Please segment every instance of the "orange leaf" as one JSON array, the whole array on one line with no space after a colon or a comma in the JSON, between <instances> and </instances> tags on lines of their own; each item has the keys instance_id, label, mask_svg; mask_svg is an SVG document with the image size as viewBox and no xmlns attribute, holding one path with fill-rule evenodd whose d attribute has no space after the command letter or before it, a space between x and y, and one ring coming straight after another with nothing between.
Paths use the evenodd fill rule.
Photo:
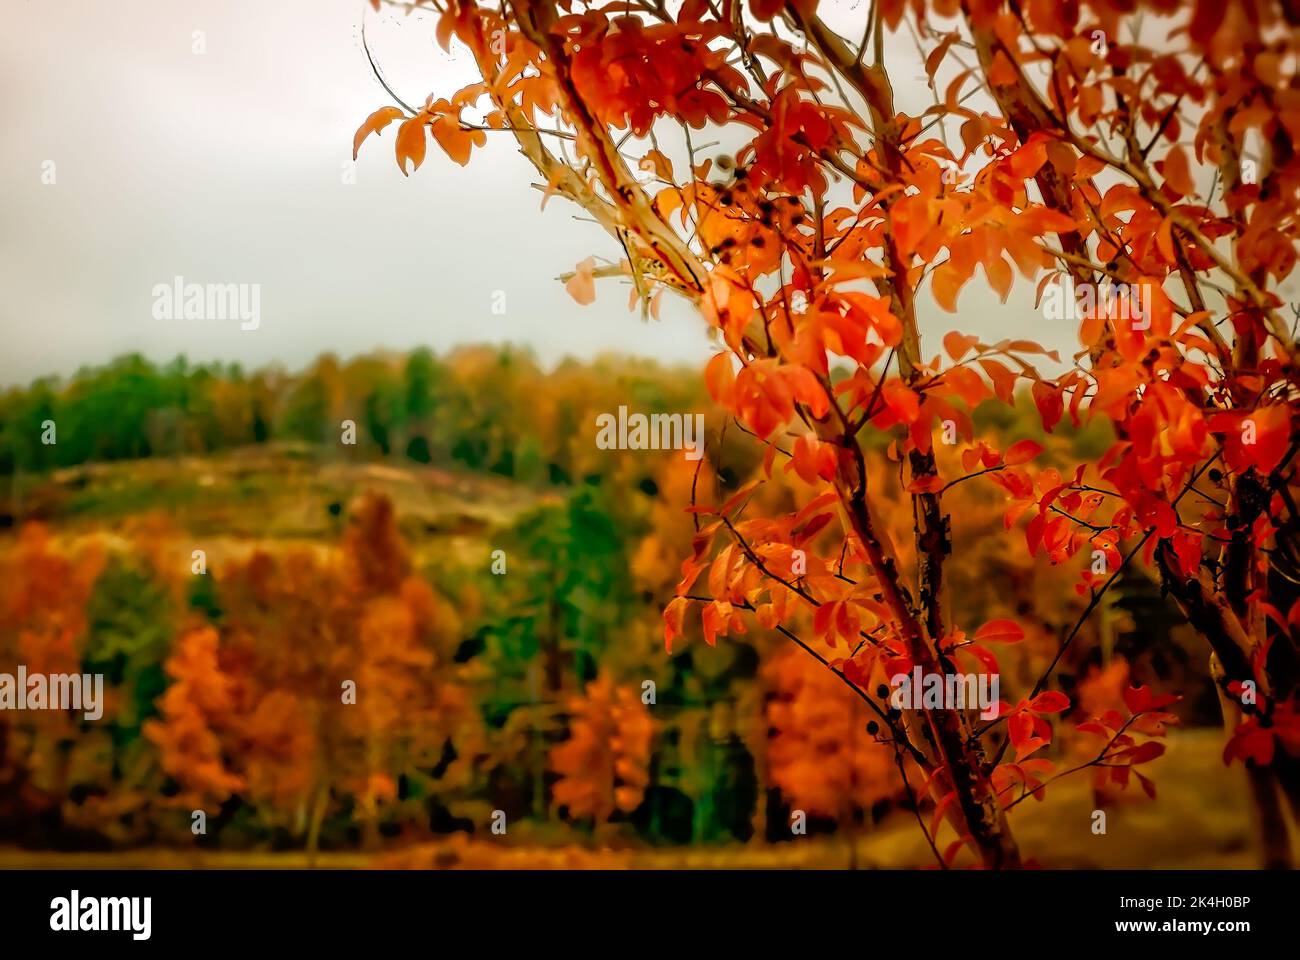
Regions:
<instances>
[{"instance_id":1,"label":"orange leaf","mask_svg":"<svg viewBox=\"0 0 1300 960\"><path fill-rule=\"evenodd\" d=\"M991 380L998 398L1009 405L1013 402L1014 392L1017 375L1002 364L997 361L989 359L981 359L979 363Z\"/></svg>"},{"instance_id":2,"label":"orange leaf","mask_svg":"<svg viewBox=\"0 0 1300 960\"><path fill-rule=\"evenodd\" d=\"M1036 457L1043 451L1043 447L1035 441L1027 439L1012 444L1005 452L1004 461L1007 466L1015 466L1030 461Z\"/></svg>"},{"instance_id":3,"label":"orange leaf","mask_svg":"<svg viewBox=\"0 0 1300 960\"><path fill-rule=\"evenodd\" d=\"M978 345L979 341L977 337L962 334L956 331L951 331L943 337L943 344L952 360L958 361L970 350Z\"/></svg>"},{"instance_id":4,"label":"orange leaf","mask_svg":"<svg viewBox=\"0 0 1300 960\"><path fill-rule=\"evenodd\" d=\"M1174 247L1172 229L1173 224L1172 217L1164 217L1156 232L1156 242L1157 248L1165 262L1171 264L1176 263L1176 251Z\"/></svg>"},{"instance_id":5,"label":"orange leaf","mask_svg":"<svg viewBox=\"0 0 1300 960\"><path fill-rule=\"evenodd\" d=\"M413 165L412 169L418 169L425 157L426 147L425 119L421 116L405 121L399 129L395 148L397 164L404 175L409 175L406 165L408 159Z\"/></svg>"},{"instance_id":6,"label":"orange leaf","mask_svg":"<svg viewBox=\"0 0 1300 960\"><path fill-rule=\"evenodd\" d=\"M1174 144L1164 158L1163 171L1166 186L1181 196L1187 196L1195 193L1195 184L1190 172L1188 160L1186 154L1180 146Z\"/></svg>"},{"instance_id":7,"label":"orange leaf","mask_svg":"<svg viewBox=\"0 0 1300 960\"><path fill-rule=\"evenodd\" d=\"M958 294L970 275L970 271L961 269L950 259L934 270L932 277L932 293L937 304L948 312L956 313Z\"/></svg>"},{"instance_id":8,"label":"orange leaf","mask_svg":"<svg viewBox=\"0 0 1300 960\"><path fill-rule=\"evenodd\" d=\"M594 257L588 257L576 266L574 274L565 284L565 288L575 301L582 305L593 303L596 297L593 271L595 266Z\"/></svg>"},{"instance_id":9,"label":"orange leaf","mask_svg":"<svg viewBox=\"0 0 1300 960\"><path fill-rule=\"evenodd\" d=\"M819 476L828 482L834 479L836 466L835 448L821 442L815 434L809 433L799 437L795 443L790 464L805 483L814 484Z\"/></svg>"},{"instance_id":10,"label":"orange leaf","mask_svg":"<svg viewBox=\"0 0 1300 960\"><path fill-rule=\"evenodd\" d=\"M920 493L927 493L931 494L936 493L943 489L945 484L941 477L931 474L914 479L906 486L906 492L915 494Z\"/></svg>"},{"instance_id":11,"label":"orange leaf","mask_svg":"<svg viewBox=\"0 0 1300 960\"><path fill-rule=\"evenodd\" d=\"M705 382L711 396L716 402L725 407L730 407L733 397L735 381L735 371L731 354L725 351L714 355L705 366Z\"/></svg>"},{"instance_id":12,"label":"orange leaf","mask_svg":"<svg viewBox=\"0 0 1300 960\"><path fill-rule=\"evenodd\" d=\"M358 155L360 146L371 133L378 133L392 121L405 115L401 109L393 106L380 108L370 115L357 130L354 139L353 159L356 160Z\"/></svg>"},{"instance_id":13,"label":"orange leaf","mask_svg":"<svg viewBox=\"0 0 1300 960\"><path fill-rule=\"evenodd\" d=\"M480 130L468 130L461 128L459 119L449 115L438 117L432 124L433 135L449 158L463 166L468 164L473 146L482 146L486 141L486 134Z\"/></svg>"},{"instance_id":14,"label":"orange leaf","mask_svg":"<svg viewBox=\"0 0 1300 960\"><path fill-rule=\"evenodd\" d=\"M1018 80L1018 74L1013 64L1003 51L999 49L995 57L988 74L988 81L995 86L1011 86L1016 84Z\"/></svg>"}]
</instances>

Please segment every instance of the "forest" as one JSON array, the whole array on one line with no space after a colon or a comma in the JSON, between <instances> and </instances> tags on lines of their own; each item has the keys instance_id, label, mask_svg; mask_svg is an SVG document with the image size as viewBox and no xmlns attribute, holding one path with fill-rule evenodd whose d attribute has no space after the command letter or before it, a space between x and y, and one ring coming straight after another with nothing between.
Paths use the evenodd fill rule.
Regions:
<instances>
[{"instance_id":1,"label":"forest","mask_svg":"<svg viewBox=\"0 0 1300 960\"><path fill-rule=\"evenodd\" d=\"M691 494L729 499L762 469L760 445L711 409L694 372L613 357L543 370L524 349L483 347L318 361L300 373L129 358L6 393L0 403L4 498L0 503L0 670L103 673L107 713L96 723L67 712L0 712L0 835L25 850L101 851L156 861L168 851L363 857L363 861L535 865L613 849L622 857L689 850L710 865L772 852L772 863L923 865L901 770L870 712L833 675L778 633L752 632L709 644L696 624L664 650L661 613L694 535ZM1148 576L1134 570L1113 590L1056 676L1084 713L1122 707L1125 686L1158 681L1183 693L1173 710L1192 733L1219 725L1217 701L1183 619ZM1003 698L1019 700L1051 657L1057 635L1086 605L1069 569L998 549L1005 493L977 478L951 490L969 565L953 571L954 608L970 623L1016 618L1025 636L1002 656ZM639 410L705 414L710 455L703 463L679 451L600 449L598 419L630 401ZM1100 428L1042 431L1031 401L981 411L986 436L1039 436L1046 460L1096 456L1110 440ZM1190 862L1233 862L1250 848L1241 815L1212 806L1241 801L1228 789L1189 815L1219 847ZM1104 864L1142 855L1130 835L1107 852L1089 851L1086 815L1062 855L1055 812L1043 821L1044 862ZM1092 808L1133 807L1131 793L1084 773L1071 800ZM776 471L761 498L771 510L805 501L811 488L795 471ZM1219 764L1217 735L1188 741L1186 777ZM887 520L902 543L912 520L897 482ZM1078 761L1092 745L1077 735L1052 747ZM44 421L57 424L56 443L39 443ZM807 835L815 854L797 853L790 842ZM355 444L342 442L347 420L356 423Z\"/></svg>"}]
</instances>

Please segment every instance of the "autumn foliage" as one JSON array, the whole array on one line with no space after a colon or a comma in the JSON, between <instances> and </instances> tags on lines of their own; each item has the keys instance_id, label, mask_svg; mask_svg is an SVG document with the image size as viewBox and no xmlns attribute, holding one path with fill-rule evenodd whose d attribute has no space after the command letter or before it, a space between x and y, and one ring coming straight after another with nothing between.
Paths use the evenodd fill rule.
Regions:
<instances>
[{"instance_id":1,"label":"autumn foliage","mask_svg":"<svg viewBox=\"0 0 1300 960\"><path fill-rule=\"evenodd\" d=\"M1293 492L1296 400L1295 329L1277 289L1295 267L1300 162L1291 145L1300 124L1295 67L1300 31L1287 3L971 2L879 0L848 14L828 2L480 3L428 2L442 47L458 42L473 54L482 81L431 96L419 109L385 105L360 127L356 144L400 118L395 155L404 173L425 163L428 137L462 165L493 136L512 136L551 196L569 199L616 239L611 267L580 266L582 300L600 277L622 277L650 313L666 295L687 299L714 332L719 350L703 373L711 395L764 456L752 481L716 499L706 485L689 504L697 532L663 616L669 646L699 623L706 642L753 631L775 632L817 657L875 718L877 735L934 809L928 837L946 821L953 841L930 844L945 866L969 849L983 867L1017 866L1022 859L1006 813L1067 771L1041 755L1073 708L1052 673L1107 590L1128 566L1148 568L1199 634L1222 691L1228 763L1245 759L1264 808L1300 801L1300 745L1296 737L1297 513ZM1016 622L954 622L947 565L963 519L949 508L955 484L993 484L1005 498L1004 548L1076 570L1082 617L1056 637L1057 655L989 724L958 708L890 710L877 685L896 672L994 671L1025 632ZM1062 360L1025 335L989 342L921 320L931 303L951 313L977 274L1005 302L1019 275L1041 305L1064 300L1079 352ZM1155 789L1137 768L1160 755L1171 692L1129 687L1121 709L1076 718L1079 732L1099 740L1091 766L1115 785ZM1096 461L1070 462L1045 454L1054 430L1103 422L1113 441ZM987 405L1033 405L1038 428L1004 447L974 425ZM932 95L925 107L902 106L889 50L913 46ZM902 479L911 544L889 537L878 491L892 473ZM808 488L799 503L745 512L762 487L788 469ZM731 144L723 155L703 155L705 140Z\"/></svg>"},{"instance_id":2,"label":"autumn foliage","mask_svg":"<svg viewBox=\"0 0 1300 960\"><path fill-rule=\"evenodd\" d=\"M588 685L584 696L573 699L569 739L553 748L550 756L551 768L560 776L553 793L554 802L574 817L592 817L598 822L607 821L617 810L629 814L641 804L648 781L648 766L654 729L649 711L634 688L617 686L602 676Z\"/></svg>"},{"instance_id":3,"label":"autumn foliage","mask_svg":"<svg viewBox=\"0 0 1300 960\"><path fill-rule=\"evenodd\" d=\"M217 807L235 793L288 824L305 817L313 836L332 807L349 799L371 823L398 797L394 773L436 767L454 732L462 755L448 777L451 781L475 759L475 714L450 661L456 635L448 628L454 614L421 577L414 576L388 500L371 495L360 503L338 553L318 557L305 551L278 557L260 551L230 569L225 585L228 608L221 628L197 627L183 636L165 667L173 681L160 701L161 718L146 725L145 734L160 747L162 768L182 788L175 802L191 808Z\"/></svg>"}]
</instances>

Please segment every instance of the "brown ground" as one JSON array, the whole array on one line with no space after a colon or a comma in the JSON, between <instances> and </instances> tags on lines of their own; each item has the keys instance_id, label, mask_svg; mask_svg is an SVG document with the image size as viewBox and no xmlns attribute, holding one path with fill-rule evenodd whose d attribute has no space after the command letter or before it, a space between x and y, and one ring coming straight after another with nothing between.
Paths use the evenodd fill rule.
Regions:
<instances>
[{"instance_id":1,"label":"brown ground","mask_svg":"<svg viewBox=\"0 0 1300 960\"><path fill-rule=\"evenodd\" d=\"M1216 730L1196 730L1171 734L1168 754L1148 767L1159 788L1155 802L1133 794L1107 809L1107 834L1092 834L1093 799L1089 778L1079 773L1052 786L1043 802L1026 801L1012 812L1012 825L1025 857L1045 868L1091 868L1252 869L1260 863L1249 819L1247 791L1240 768L1225 769L1220 758L1221 739ZM895 868L933 865L933 860L911 814L897 813L858 838L855 856L845 838L802 837L787 843L664 849L591 849L579 846L552 848L511 845L508 836L498 840L461 836L383 853L321 853L314 862L321 868L621 869L796 869ZM180 850L146 849L108 853L56 854L0 849L0 868L222 868L255 869L300 868L312 865L306 852L193 852Z\"/></svg>"}]
</instances>

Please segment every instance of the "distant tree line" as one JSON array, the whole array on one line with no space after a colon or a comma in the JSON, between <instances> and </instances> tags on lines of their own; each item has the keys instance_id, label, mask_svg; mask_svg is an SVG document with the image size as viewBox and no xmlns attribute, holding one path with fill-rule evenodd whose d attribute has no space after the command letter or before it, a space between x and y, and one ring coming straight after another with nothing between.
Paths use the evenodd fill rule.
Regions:
<instances>
[{"instance_id":1,"label":"distant tree line","mask_svg":"<svg viewBox=\"0 0 1300 960\"><path fill-rule=\"evenodd\" d=\"M425 348L403 355L370 355L343 362L328 353L297 375L276 367L249 372L238 364L194 364L182 356L162 365L134 353L63 379L47 377L0 395L0 475L38 472L90 462L206 453L274 441L305 442L357 458L404 458L421 464L458 465L536 484L567 484L600 467L588 455L595 416L626 403L644 411L686 412L704 410L693 372L663 369L649 362L604 357L588 364L565 360L555 371L545 372L527 350L511 347L460 348L441 358ZM355 445L342 443L344 421L355 423Z\"/></svg>"}]
</instances>

